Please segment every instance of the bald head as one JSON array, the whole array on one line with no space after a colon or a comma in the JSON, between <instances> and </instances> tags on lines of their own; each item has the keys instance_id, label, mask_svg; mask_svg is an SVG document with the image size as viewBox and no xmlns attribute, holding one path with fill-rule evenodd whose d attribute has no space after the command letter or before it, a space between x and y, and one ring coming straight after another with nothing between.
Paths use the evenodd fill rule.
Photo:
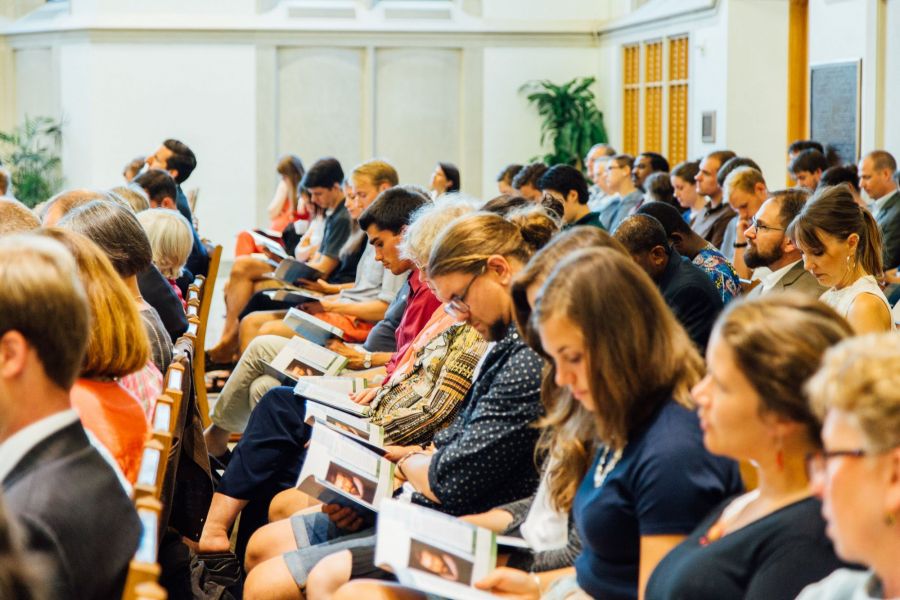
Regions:
<instances>
[{"instance_id":1,"label":"bald head","mask_svg":"<svg viewBox=\"0 0 900 600\"><path fill-rule=\"evenodd\" d=\"M102 200L107 201L111 199L107 194L101 191L86 189L83 188L64 191L51 198L48 202L48 206L45 213L43 221L43 225L48 227L54 225L67 214L76 208L83 206L95 200Z\"/></svg>"},{"instance_id":2,"label":"bald head","mask_svg":"<svg viewBox=\"0 0 900 600\"><path fill-rule=\"evenodd\" d=\"M5 235L13 233L21 233L34 230L40 227L40 223L35 214L20 202L16 200L5 198L0 198L0 235Z\"/></svg>"}]
</instances>

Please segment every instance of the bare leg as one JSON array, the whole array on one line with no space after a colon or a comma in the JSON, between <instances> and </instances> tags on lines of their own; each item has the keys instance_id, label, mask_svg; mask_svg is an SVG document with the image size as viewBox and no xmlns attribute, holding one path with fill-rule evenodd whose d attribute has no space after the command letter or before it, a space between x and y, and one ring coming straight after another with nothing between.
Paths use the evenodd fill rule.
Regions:
<instances>
[{"instance_id":1,"label":"bare leg","mask_svg":"<svg viewBox=\"0 0 900 600\"><path fill-rule=\"evenodd\" d=\"M296 539L289 519L286 519L270 523L262 527L253 533L247 545L244 564L246 572L250 572L261 564L269 560L298 549Z\"/></svg>"},{"instance_id":2,"label":"bare leg","mask_svg":"<svg viewBox=\"0 0 900 600\"><path fill-rule=\"evenodd\" d=\"M204 432L204 436L209 454L215 457L220 457L227 452L227 444L229 440L231 432L225 430L212 423Z\"/></svg>"},{"instance_id":3,"label":"bare leg","mask_svg":"<svg viewBox=\"0 0 900 600\"><path fill-rule=\"evenodd\" d=\"M274 523L283 519L286 519L298 512L312 506L319 505L319 501L300 491L296 488L290 488L279 493L275 496L270 504L269 511L269 519L270 523Z\"/></svg>"},{"instance_id":4,"label":"bare leg","mask_svg":"<svg viewBox=\"0 0 900 600\"><path fill-rule=\"evenodd\" d=\"M310 572L307 580L306 591L308 599L325 600L331 599L334 593L343 585L350 581L352 565L352 557L350 551L344 550L327 556L318 562ZM358 598L369 598L369 596L358 596Z\"/></svg>"},{"instance_id":5,"label":"bare leg","mask_svg":"<svg viewBox=\"0 0 900 600\"><path fill-rule=\"evenodd\" d=\"M245 581L243 592L243 600L303 600L303 595L293 578L285 562L280 555L259 565L249 573Z\"/></svg>"},{"instance_id":6,"label":"bare leg","mask_svg":"<svg viewBox=\"0 0 900 600\"><path fill-rule=\"evenodd\" d=\"M239 315L253 295L255 282L267 273L271 273L272 268L269 264L247 256L243 256L236 259L231 271L229 281L226 286L225 293L226 315L222 336L216 346L209 350L210 357L214 360L224 362L233 360L238 348L238 337Z\"/></svg>"},{"instance_id":7,"label":"bare leg","mask_svg":"<svg viewBox=\"0 0 900 600\"><path fill-rule=\"evenodd\" d=\"M248 314L245 318L241 320L239 330L239 347L242 354L250 344L254 338L260 335L264 335L264 327L270 323L283 324L280 320L284 318L286 311L259 311ZM289 332L287 335L281 335L281 337L293 337L294 333L288 326L282 327Z\"/></svg>"},{"instance_id":8,"label":"bare leg","mask_svg":"<svg viewBox=\"0 0 900 600\"><path fill-rule=\"evenodd\" d=\"M241 510L247 505L248 501L229 497L220 493L214 493L212 500L199 542L199 552L204 553L225 552L230 550L229 530L234 523Z\"/></svg>"}]
</instances>

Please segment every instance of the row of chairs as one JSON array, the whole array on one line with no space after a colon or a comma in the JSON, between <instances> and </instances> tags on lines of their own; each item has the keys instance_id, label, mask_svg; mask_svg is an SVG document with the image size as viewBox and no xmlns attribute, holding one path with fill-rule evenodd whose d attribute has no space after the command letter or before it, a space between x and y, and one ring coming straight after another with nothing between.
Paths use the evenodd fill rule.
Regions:
<instances>
[{"instance_id":1,"label":"row of chairs","mask_svg":"<svg viewBox=\"0 0 900 600\"><path fill-rule=\"evenodd\" d=\"M207 278L199 275L189 287L187 299L188 330L176 343L173 361L165 375L164 392L157 400L151 422L152 435L145 443L139 472L134 491L134 501L142 526L141 542L130 565L122 598L126 600L163 600L167 597L165 589L158 583L162 570L158 561L160 545L168 528L174 529L178 535L197 541L200 535L213 490L211 471L203 435L209 413L205 389L204 345L206 329L222 247L208 248L211 260Z\"/></svg>"}]
</instances>

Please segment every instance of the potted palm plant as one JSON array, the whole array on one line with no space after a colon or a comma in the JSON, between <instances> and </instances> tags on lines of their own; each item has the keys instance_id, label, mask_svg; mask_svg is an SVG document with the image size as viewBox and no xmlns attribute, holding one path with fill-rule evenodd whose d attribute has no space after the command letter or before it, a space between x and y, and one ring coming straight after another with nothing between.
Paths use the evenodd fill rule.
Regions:
<instances>
[{"instance_id":1,"label":"potted palm plant","mask_svg":"<svg viewBox=\"0 0 900 600\"><path fill-rule=\"evenodd\" d=\"M596 99L591 87L596 81L594 77L580 77L559 85L547 80L527 82L519 91L527 94L527 101L536 107L541 120L540 142L543 147L548 141L553 150L538 159L549 165L558 164L567 164L583 170L583 158L594 144L608 142L603 120L603 114L597 106Z\"/></svg>"},{"instance_id":2,"label":"potted palm plant","mask_svg":"<svg viewBox=\"0 0 900 600\"><path fill-rule=\"evenodd\" d=\"M61 189L63 181L61 173L61 160L59 156L62 128L61 123L48 117L31 118L26 116L23 124L17 127L11 132L0 132L0 163L11 172L12 188L17 199L30 207L46 200Z\"/></svg>"}]
</instances>

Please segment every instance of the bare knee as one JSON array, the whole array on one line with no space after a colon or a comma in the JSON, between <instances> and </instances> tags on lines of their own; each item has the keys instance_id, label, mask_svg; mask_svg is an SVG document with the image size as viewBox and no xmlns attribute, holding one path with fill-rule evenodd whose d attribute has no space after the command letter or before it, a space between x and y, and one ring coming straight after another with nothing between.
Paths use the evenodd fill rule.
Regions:
<instances>
[{"instance_id":1,"label":"bare knee","mask_svg":"<svg viewBox=\"0 0 900 600\"><path fill-rule=\"evenodd\" d=\"M245 554L245 570L249 572L261 564L286 552L296 549L296 544L294 540L290 522L285 520L265 525L259 529L250 537Z\"/></svg>"},{"instance_id":2,"label":"bare knee","mask_svg":"<svg viewBox=\"0 0 900 600\"><path fill-rule=\"evenodd\" d=\"M286 565L283 559L279 556L263 563L248 574L244 584L243 593L244 600L303 600L303 596Z\"/></svg>"},{"instance_id":3,"label":"bare knee","mask_svg":"<svg viewBox=\"0 0 900 600\"><path fill-rule=\"evenodd\" d=\"M330 598L339 588L350 580L352 561L351 554L347 549L327 556L318 562L309 573L306 586L307 594L311 599Z\"/></svg>"},{"instance_id":4,"label":"bare knee","mask_svg":"<svg viewBox=\"0 0 900 600\"><path fill-rule=\"evenodd\" d=\"M275 496L270 504L269 511L269 522L273 523L290 517L299 511L309 507L312 503L310 497L302 492L295 488L290 488L279 493Z\"/></svg>"}]
</instances>

